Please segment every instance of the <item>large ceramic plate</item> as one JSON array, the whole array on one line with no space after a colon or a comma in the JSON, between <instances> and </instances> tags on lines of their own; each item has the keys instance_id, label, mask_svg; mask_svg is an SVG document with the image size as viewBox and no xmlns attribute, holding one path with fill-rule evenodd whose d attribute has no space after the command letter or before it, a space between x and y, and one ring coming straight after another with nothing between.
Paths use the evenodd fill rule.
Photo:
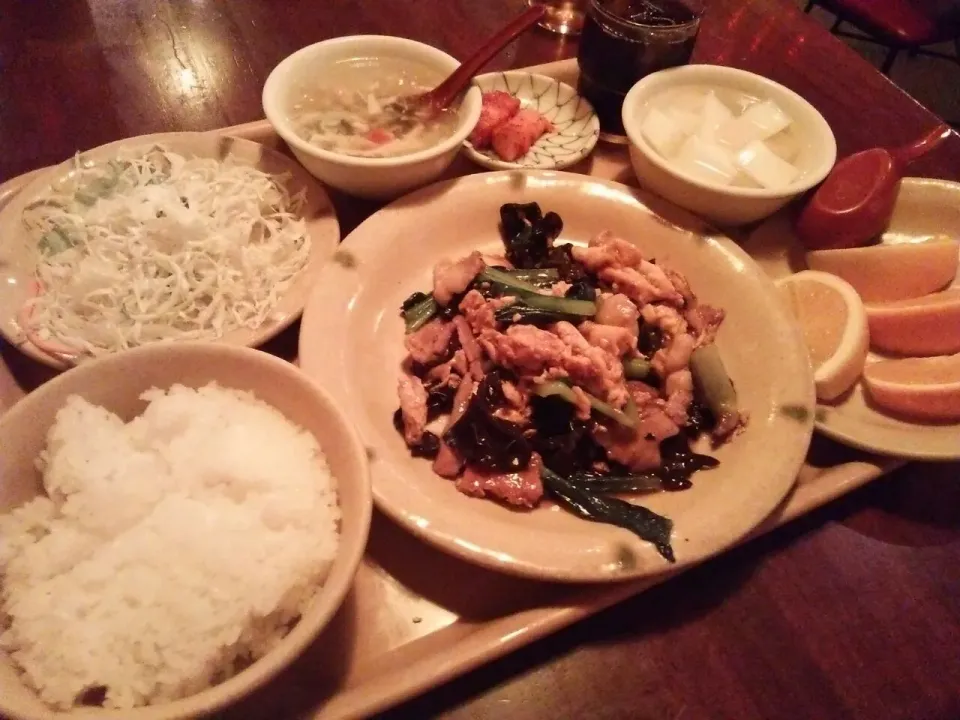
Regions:
<instances>
[{"instance_id":1,"label":"large ceramic plate","mask_svg":"<svg viewBox=\"0 0 960 720\"><path fill-rule=\"evenodd\" d=\"M873 407L859 384L836 404L821 404L818 408L816 428L822 433L840 442L868 451L920 460L943 460L960 459L960 423L930 424L914 423L885 414ZM942 180L907 178L902 183L889 229L882 239L886 243L914 242L945 234L960 239L960 184ZM782 277L806 268L800 243L793 231L791 218L781 213L760 226L747 241L746 249L773 278ZM868 363L883 359L880 355L871 352Z\"/></svg>"},{"instance_id":2,"label":"large ceramic plate","mask_svg":"<svg viewBox=\"0 0 960 720\"><path fill-rule=\"evenodd\" d=\"M350 410L371 455L374 495L381 509L416 535L468 561L515 574L559 581L610 581L659 573L700 561L735 543L769 514L790 490L809 445L814 404L812 375L800 332L779 302L773 284L743 251L725 237L702 234L688 215L665 220L647 209L638 191L619 184L560 172L498 172L471 176L433 185L387 206L357 228L322 272L305 310L300 335L300 366ZM650 546L622 529L583 521L548 503L531 512L516 512L487 500L472 499L457 492L453 483L432 474L429 462L411 458L390 419L397 405L396 386L404 350L399 305L412 291L430 288L432 268L440 258L462 256L475 249L495 251L499 246L498 211L502 203L532 201L561 214L565 223L561 240L584 242L604 228L636 242L649 255L684 272L701 298L728 311L717 342L751 421L745 433L716 453L722 466L696 477L693 490L644 497L645 505L675 520L673 543L678 565L670 565Z\"/></svg>"},{"instance_id":3,"label":"large ceramic plate","mask_svg":"<svg viewBox=\"0 0 960 720\"><path fill-rule=\"evenodd\" d=\"M298 164L287 156L252 141L210 133L183 132L149 135L122 140L84 152L78 157L81 163L104 162L114 158L120 151L144 149L161 144L171 151L189 157L224 159L228 157L275 175L285 175L288 190L293 194L304 190L306 199L303 212L312 247L307 264L279 300L269 321L255 330L239 329L223 335L218 342L254 347L262 344L286 328L299 317L320 267L334 252L340 239L340 230L331 202L323 187ZM16 323L16 315L32 292L34 269L29 237L23 227L21 219L24 206L50 185L61 180L73 171L74 163L72 159L43 173L23 189L0 213L0 331L8 340L34 359L59 369L67 367L70 361L41 351L26 339Z\"/></svg>"}]
</instances>

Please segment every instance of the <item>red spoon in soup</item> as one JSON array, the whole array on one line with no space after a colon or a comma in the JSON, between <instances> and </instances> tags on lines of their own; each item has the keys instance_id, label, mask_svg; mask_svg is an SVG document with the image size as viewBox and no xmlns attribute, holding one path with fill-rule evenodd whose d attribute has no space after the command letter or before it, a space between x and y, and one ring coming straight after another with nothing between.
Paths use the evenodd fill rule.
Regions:
<instances>
[{"instance_id":1,"label":"red spoon in soup","mask_svg":"<svg viewBox=\"0 0 960 720\"><path fill-rule=\"evenodd\" d=\"M506 25L484 43L448 77L435 88L423 93L398 99L395 104L405 113L412 114L428 119L442 112L466 89L478 71L511 42L538 22L545 12L545 6L540 5L532 7Z\"/></svg>"},{"instance_id":2,"label":"red spoon in soup","mask_svg":"<svg viewBox=\"0 0 960 720\"><path fill-rule=\"evenodd\" d=\"M938 147L953 131L943 123L914 142L898 148L874 148L856 153L838 162L825 180L815 192L799 215L795 227L798 236L808 250L850 248L865 245L883 233L888 227L895 203L900 182L910 164Z\"/></svg>"}]
</instances>

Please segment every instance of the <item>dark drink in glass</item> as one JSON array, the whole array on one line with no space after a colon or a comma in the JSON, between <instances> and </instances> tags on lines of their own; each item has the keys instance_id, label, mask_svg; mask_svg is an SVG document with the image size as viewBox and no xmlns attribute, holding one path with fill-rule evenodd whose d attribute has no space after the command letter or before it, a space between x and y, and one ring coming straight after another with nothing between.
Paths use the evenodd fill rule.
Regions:
<instances>
[{"instance_id":1,"label":"dark drink in glass","mask_svg":"<svg viewBox=\"0 0 960 720\"><path fill-rule=\"evenodd\" d=\"M592 103L598 114L602 138L614 142L626 142L621 116L622 103L626 94L637 81L656 71L685 64L689 61L695 43L703 8L702 0L590 0L580 41L578 60L580 71L579 92Z\"/></svg>"}]
</instances>

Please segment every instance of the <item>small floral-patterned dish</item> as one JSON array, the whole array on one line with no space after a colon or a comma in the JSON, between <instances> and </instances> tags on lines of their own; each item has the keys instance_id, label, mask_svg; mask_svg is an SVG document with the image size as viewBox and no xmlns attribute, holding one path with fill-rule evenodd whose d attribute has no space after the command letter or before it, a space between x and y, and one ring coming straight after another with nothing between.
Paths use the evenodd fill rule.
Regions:
<instances>
[{"instance_id":1,"label":"small floral-patterned dish","mask_svg":"<svg viewBox=\"0 0 960 720\"><path fill-rule=\"evenodd\" d=\"M475 78L474 83L482 92L505 91L519 99L522 107L536 110L554 125L554 131L541 136L526 155L513 162L501 160L492 149L478 150L468 140L464 142L465 153L476 163L489 169L537 169L546 170L567 168L587 157L596 145L599 134L599 121L592 105L571 86L550 77L518 71L510 71L486 74Z\"/></svg>"}]
</instances>

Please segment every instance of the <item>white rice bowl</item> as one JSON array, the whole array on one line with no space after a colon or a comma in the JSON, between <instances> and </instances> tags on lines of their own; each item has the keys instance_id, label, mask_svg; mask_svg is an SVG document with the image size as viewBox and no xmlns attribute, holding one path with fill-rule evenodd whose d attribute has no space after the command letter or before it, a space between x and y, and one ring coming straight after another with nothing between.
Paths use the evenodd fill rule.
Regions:
<instances>
[{"instance_id":1,"label":"white rice bowl","mask_svg":"<svg viewBox=\"0 0 960 720\"><path fill-rule=\"evenodd\" d=\"M195 390L181 386L146 392L147 410L129 423L75 395L58 412L38 464L48 497L41 496L0 517L0 645L22 671L22 681L55 709L70 709L85 700L111 708L128 708L186 697L225 679L271 650L284 637L326 578L338 550L340 514L336 485L316 439L251 394L210 385Z\"/></svg>"}]
</instances>

